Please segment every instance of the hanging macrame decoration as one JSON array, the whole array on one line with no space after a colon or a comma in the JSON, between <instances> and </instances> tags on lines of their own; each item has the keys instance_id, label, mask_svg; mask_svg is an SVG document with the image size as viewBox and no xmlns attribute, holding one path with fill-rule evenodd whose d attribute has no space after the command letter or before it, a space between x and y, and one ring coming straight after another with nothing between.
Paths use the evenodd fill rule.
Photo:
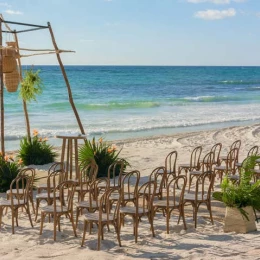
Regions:
<instances>
[{"instance_id":1,"label":"hanging macrame decoration","mask_svg":"<svg viewBox=\"0 0 260 260\"><path fill-rule=\"evenodd\" d=\"M14 42L7 42L7 47L2 50L3 64L3 78L4 84L8 92L13 92L17 91L19 83L19 78L20 80L18 69L17 71L17 66L16 57L18 56L15 47L16 49L16 43Z\"/></svg>"}]
</instances>

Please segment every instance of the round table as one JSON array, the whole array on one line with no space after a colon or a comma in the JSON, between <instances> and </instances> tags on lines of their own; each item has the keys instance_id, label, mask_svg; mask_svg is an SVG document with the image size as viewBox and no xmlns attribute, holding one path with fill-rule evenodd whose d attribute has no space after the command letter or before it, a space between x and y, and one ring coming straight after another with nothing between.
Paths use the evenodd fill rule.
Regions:
<instances>
[{"instance_id":1,"label":"round table","mask_svg":"<svg viewBox=\"0 0 260 260\"><path fill-rule=\"evenodd\" d=\"M72 179L73 166L74 164L75 174L75 178L78 179L79 175L78 153L78 140L84 140L88 137L87 136L82 134L64 134L60 135L56 135L56 138L62 138L61 162L63 166L65 162L65 179ZM74 158L73 155L73 149L74 151Z\"/></svg>"}]
</instances>

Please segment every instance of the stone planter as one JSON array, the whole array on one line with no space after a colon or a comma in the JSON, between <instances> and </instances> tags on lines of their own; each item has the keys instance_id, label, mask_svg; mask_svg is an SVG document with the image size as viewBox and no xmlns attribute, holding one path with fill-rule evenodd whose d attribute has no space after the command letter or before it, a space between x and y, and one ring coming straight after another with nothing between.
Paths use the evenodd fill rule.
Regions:
<instances>
[{"instance_id":1,"label":"stone planter","mask_svg":"<svg viewBox=\"0 0 260 260\"><path fill-rule=\"evenodd\" d=\"M243 208L248 214L249 221L245 218L237 208L226 207L226 212L224 222L224 232L228 232L245 233L251 232L257 230L255 220L255 215L252 207L248 205L248 207Z\"/></svg>"}]
</instances>

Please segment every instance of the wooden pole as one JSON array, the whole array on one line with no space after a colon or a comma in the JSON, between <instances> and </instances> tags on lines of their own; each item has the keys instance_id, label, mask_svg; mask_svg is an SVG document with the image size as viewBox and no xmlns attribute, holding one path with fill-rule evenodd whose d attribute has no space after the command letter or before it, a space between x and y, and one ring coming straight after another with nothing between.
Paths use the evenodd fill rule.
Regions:
<instances>
[{"instance_id":1,"label":"wooden pole","mask_svg":"<svg viewBox=\"0 0 260 260\"><path fill-rule=\"evenodd\" d=\"M0 54L0 78L1 83L0 90L0 99L1 105L0 103L1 111L1 151L3 156L5 155L5 151L4 132L4 91L3 74L3 62L2 49L1 47ZM0 46L2 46L2 20L0 17Z\"/></svg>"},{"instance_id":2,"label":"wooden pole","mask_svg":"<svg viewBox=\"0 0 260 260\"><path fill-rule=\"evenodd\" d=\"M71 105L78 123L80 129L82 134L85 134L84 128L83 127L79 116L73 100L72 93L68 79L66 73L64 66L61 60L58 47L56 43L55 38L50 24L48 21L48 26L51 36L54 47L56 51L56 55L65 81L67 88L69 99Z\"/></svg>"},{"instance_id":3,"label":"wooden pole","mask_svg":"<svg viewBox=\"0 0 260 260\"><path fill-rule=\"evenodd\" d=\"M23 106L25 117L26 124L27 136L28 141L31 142L31 141L30 124L28 112L27 108L27 104L25 100L23 98ZM20 55L19 48L18 40L16 31L15 30L14 34L17 50L16 49L18 56L18 61L19 69L20 79L20 83L22 80L22 71Z\"/></svg>"}]
</instances>

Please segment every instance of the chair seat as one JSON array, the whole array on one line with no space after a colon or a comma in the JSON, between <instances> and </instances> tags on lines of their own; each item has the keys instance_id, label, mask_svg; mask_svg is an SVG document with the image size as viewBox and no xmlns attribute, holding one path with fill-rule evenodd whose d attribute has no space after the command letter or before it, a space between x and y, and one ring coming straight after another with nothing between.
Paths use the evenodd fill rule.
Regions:
<instances>
[{"instance_id":1,"label":"chair seat","mask_svg":"<svg viewBox=\"0 0 260 260\"><path fill-rule=\"evenodd\" d=\"M36 199L47 199L48 197L48 193L45 192L43 193L36 194ZM49 196L49 198L54 198L54 197L54 193L50 193ZM57 193L55 194L56 196L55 197L58 198L59 197L59 193Z\"/></svg>"},{"instance_id":2,"label":"chair seat","mask_svg":"<svg viewBox=\"0 0 260 260\"><path fill-rule=\"evenodd\" d=\"M91 205L89 201L83 201L76 203L77 207L88 208L98 208L99 206L99 202L97 201L93 201L92 200Z\"/></svg>"},{"instance_id":3,"label":"chair seat","mask_svg":"<svg viewBox=\"0 0 260 260\"><path fill-rule=\"evenodd\" d=\"M184 200L187 201L195 201L195 194L187 193L189 194L185 194L184 196ZM202 201L207 200L207 194L204 194L202 197L202 193L198 193L197 200L198 201Z\"/></svg>"},{"instance_id":4,"label":"chair seat","mask_svg":"<svg viewBox=\"0 0 260 260\"><path fill-rule=\"evenodd\" d=\"M216 170L224 170L222 171L226 170L226 166L217 166L213 169Z\"/></svg>"},{"instance_id":5,"label":"chair seat","mask_svg":"<svg viewBox=\"0 0 260 260\"><path fill-rule=\"evenodd\" d=\"M242 163L237 162L235 165L238 167L242 167Z\"/></svg>"},{"instance_id":6,"label":"chair seat","mask_svg":"<svg viewBox=\"0 0 260 260\"><path fill-rule=\"evenodd\" d=\"M47 187L47 183L43 183L45 184L41 184L37 185L37 189L42 189L46 188L47 190L48 185ZM50 188L53 188L53 185L50 185Z\"/></svg>"},{"instance_id":7,"label":"chair seat","mask_svg":"<svg viewBox=\"0 0 260 260\"><path fill-rule=\"evenodd\" d=\"M190 164L181 164L180 163L179 168L190 168Z\"/></svg>"},{"instance_id":8,"label":"chair seat","mask_svg":"<svg viewBox=\"0 0 260 260\"><path fill-rule=\"evenodd\" d=\"M41 210L46 213L53 213L54 211L54 207L53 205L49 205L49 206L42 207ZM60 207L62 206L56 206L56 212L59 213L65 213L69 212L68 208L66 206Z\"/></svg>"},{"instance_id":9,"label":"chair seat","mask_svg":"<svg viewBox=\"0 0 260 260\"><path fill-rule=\"evenodd\" d=\"M162 207L166 208L167 206L167 200L165 199L161 199L163 200L157 200L153 202L153 206L156 207ZM170 208L174 207L178 208L179 206L179 204L175 202L175 205L173 199L171 199L173 200L169 199L169 207L172 207Z\"/></svg>"},{"instance_id":10,"label":"chair seat","mask_svg":"<svg viewBox=\"0 0 260 260\"><path fill-rule=\"evenodd\" d=\"M133 193L124 193L124 198L121 199L126 201L127 200L133 200L135 197ZM119 198L119 194L112 194L111 197L112 200L118 200Z\"/></svg>"},{"instance_id":11,"label":"chair seat","mask_svg":"<svg viewBox=\"0 0 260 260\"><path fill-rule=\"evenodd\" d=\"M136 212L136 207L131 207L125 206L127 207L121 207L120 209L120 213L127 214L135 214ZM139 208L138 209L137 215L138 214L147 214L149 212L148 209L144 209L141 207Z\"/></svg>"},{"instance_id":12,"label":"chair seat","mask_svg":"<svg viewBox=\"0 0 260 260\"><path fill-rule=\"evenodd\" d=\"M190 174L191 175L198 175L202 174L202 171L198 171L194 170L195 171L191 171Z\"/></svg>"},{"instance_id":13,"label":"chair seat","mask_svg":"<svg viewBox=\"0 0 260 260\"><path fill-rule=\"evenodd\" d=\"M99 220L99 212L94 212L96 213L88 213L84 214L86 222L87 221L93 221L98 222ZM104 222L109 221L113 221L114 219L114 215L112 214L108 214L102 213L101 216L101 220L102 222L106 221Z\"/></svg>"},{"instance_id":14,"label":"chair seat","mask_svg":"<svg viewBox=\"0 0 260 260\"><path fill-rule=\"evenodd\" d=\"M21 189L16 190L18 189L12 189L12 193L13 195L18 194L22 194L25 192L23 191L25 190ZM11 190L7 190L6 193L7 194L9 195L11 192Z\"/></svg>"},{"instance_id":15,"label":"chair seat","mask_svg":"<svg viewBox=\"0 0 260 260\"><path fill-rule=\"evenodd\" d=\"M13 201L13 205L16 206L21 205L25 205L26 203L26 201L22 199L18 201L19 200L14 199ZM11 200L9 200L3 199L5 200L0 200L0 206L5 206L10 207L11 205Z\"/></svg>"}]
</instances>

